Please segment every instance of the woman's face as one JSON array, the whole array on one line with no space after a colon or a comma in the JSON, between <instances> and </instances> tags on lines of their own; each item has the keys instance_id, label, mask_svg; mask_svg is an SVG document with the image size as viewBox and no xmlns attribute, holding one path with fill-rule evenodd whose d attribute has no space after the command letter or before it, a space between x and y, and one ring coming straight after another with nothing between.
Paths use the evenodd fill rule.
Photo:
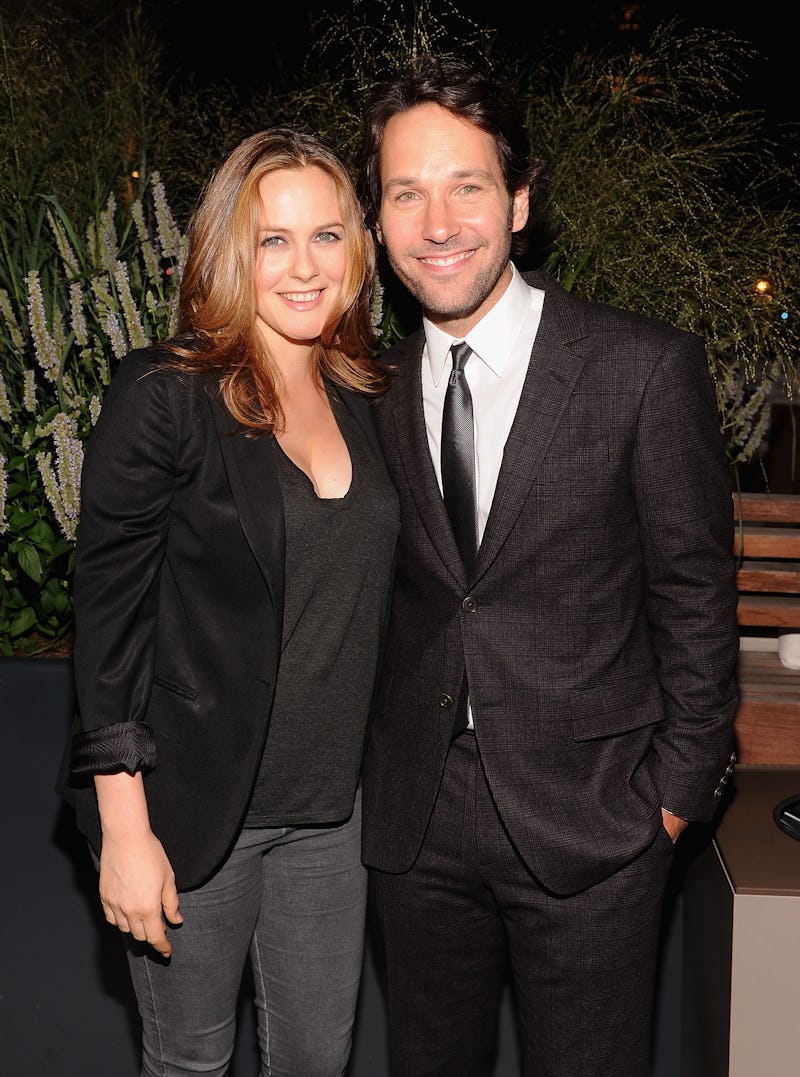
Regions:
<instances>
[{"instance_id":1,"label":"woman's face","mask_svg":"<svg viewBox=\"0 0 800 1077\"><path fill-rule=\"evenodd\" d=\"M339 298L345 276L347 255L344 226L336 187L332 178L320 168L311 165L298 170L281 169L264 176L258 185L261 204L256 265L257 323L273 353L285 341L310 344L318 339Z\"/></svg>"}]
</instances>

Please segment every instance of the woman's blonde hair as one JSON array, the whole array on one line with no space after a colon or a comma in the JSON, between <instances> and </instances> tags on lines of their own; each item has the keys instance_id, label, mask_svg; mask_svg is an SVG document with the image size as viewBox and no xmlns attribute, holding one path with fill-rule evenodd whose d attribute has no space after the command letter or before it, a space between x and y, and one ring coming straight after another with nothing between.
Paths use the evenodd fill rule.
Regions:
<instances>
[{"instance_id":1,"label":"woman's blonde hair","mask_svg":"<svg viewBox=\"0 0 800 1077\"><path fill-rule=\"evenodd\" d=\"M224 403L235 419L252 432L270 432L282 424L276 366L256 325L256 285L255 276L260 208L259 183L264 176L278 170L300 171L313 166L328 174L335 184L344 227L347 263L340 299L312 352L317 377L327 376L332 382L362 392L375 393L383 387L383 373L374 359L375 335L370 316L370 295L375 273L375 252L348 167L320 137L286 127L276 127L252 135L240 143L212 175L189 225L187 257L180 286L177 337L165 345L180 368L194 372L216 371Z\"/></svg>"}]
</instances>

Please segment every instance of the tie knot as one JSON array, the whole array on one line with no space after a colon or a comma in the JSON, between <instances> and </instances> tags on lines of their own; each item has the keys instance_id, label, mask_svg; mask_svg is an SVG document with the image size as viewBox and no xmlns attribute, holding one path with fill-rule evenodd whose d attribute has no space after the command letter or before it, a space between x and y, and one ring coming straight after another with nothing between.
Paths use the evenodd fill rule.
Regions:
<instances>
[{"instance_id":1,"label":"tie knot","mask_svg":"<svg viewBox=\"0 0 800 1077\"><path fill-rule=\"evenodd\" d=\"M464 341L458 343L454 343L450 348L454 370L461 370L472 353L470 346Z\"/></svg>"}]
</instances>

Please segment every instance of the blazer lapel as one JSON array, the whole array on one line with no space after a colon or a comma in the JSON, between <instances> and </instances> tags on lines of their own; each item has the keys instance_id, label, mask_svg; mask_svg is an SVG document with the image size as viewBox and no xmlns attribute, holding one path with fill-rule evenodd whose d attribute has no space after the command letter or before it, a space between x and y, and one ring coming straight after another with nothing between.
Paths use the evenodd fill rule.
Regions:
<instances>
[{"instance_id":1,"label":"blazer lapel","mask_svg":"<svg viewBox=\"0 0 800 1077\"><path fill-rule=\"evenodd\" d=\"M220 449L242 529L253 554L262 572L278 618L282 618L284 595L285 534L282 496L272 457L272 449L269 436L247 437L237 431L237 424L223 405L210 395L210 406L216 427Z\"/></svg>"},{"instance_id":2,"label":"blazer lapel","mask_svg":"<svg viewBox=\"0 0 800 1077\"><path fill-rule=\"evenodd\" d=\"M371 449L378 458L383 458L371 411L374 399L363 394L345 388L341 386L336 386L336 391L364 434Z\"/></svg>"}]
</instances>

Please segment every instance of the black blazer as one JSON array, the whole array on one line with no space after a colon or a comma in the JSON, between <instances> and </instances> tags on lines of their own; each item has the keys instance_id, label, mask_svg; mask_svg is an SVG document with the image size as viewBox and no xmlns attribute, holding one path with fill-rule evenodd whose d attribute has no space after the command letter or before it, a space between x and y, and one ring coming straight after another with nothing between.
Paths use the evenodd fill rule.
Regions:
<instances>
[{"instance_id":1,"label":"black blazer","mask_svg":"<svg viewBox=\"0 0 800 1077\"><path fill-rule=\"evenodd\" d=\"M245 437L219 401L213 380L166 369L159 351L154 349L131 352L123 361L106 394L98 422L89 439L82 474L82 500L74 582L76 719L57 788L76 810L78 825L96 851L100 848L99 820L91 773L142 768L152 828L165 847L181 890L199 885L216 870L238 835L265 743L280 651L284 582L284 523L282 501L268 437ZM377 455L381 455L367 398L339 390Z\"/></svg>"},{"instance_id":2,"label":"black blazer","mask_svg":"<svg viewBox=\"0 0 800 1077\"><path fill-rule=\"evenodd\" d=\"M512 840L533 874L553 892L574 892L612 873L646 847L661 826L661 806L689 820L710 818L729 770L737 696L734 672L738 648L731 489L725 466L715 396L701 339L659 322L572 296L542 273L525 276L546 293L541 321L474 571L466 577L433 470L425 429L420 377L421 329L385 357L396 365L389 390L376 407L376 420L389 471L401 498L401 531L386 652L365 757L363 847L366 864L391 872L407 871L419 851L436 796L453 725L453 706L465 667L480 753L493 796Z\"/></svg>"}]
</instances>

